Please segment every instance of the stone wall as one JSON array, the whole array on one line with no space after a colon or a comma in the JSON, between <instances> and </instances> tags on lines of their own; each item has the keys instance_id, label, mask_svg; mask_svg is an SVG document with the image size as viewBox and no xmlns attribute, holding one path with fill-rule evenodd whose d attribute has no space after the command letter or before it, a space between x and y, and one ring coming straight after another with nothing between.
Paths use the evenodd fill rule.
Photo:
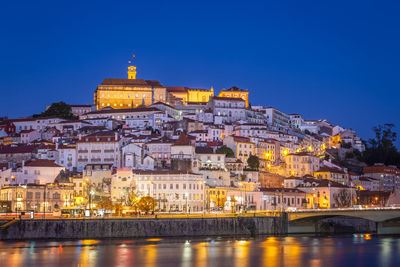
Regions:
<instances>
[{"instance_id":1,"label":"stone wall","mask_svg":"<svg viewBox=\"0 0 400 267\"><path fill-rule=\"evenodd\" d=\"M51 239L86 239L109 238L136 238L159 237L209 236L220 236L251 235L266 234L277 235L286 233L286 225L282 222L281 218L275 217L233 217L231 218L196 218L174 219L79 219L57 220L24 220L16 222L3 229L0 229L0 240Z\"/></svg>"}]
</instances>

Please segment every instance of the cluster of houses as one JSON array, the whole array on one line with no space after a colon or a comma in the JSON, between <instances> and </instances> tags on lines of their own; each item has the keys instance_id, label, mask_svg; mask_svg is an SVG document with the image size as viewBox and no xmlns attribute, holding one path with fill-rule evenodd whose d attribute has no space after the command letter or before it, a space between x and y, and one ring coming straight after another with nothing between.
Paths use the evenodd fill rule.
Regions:
<instances>
[{"instance_id":1,"label":"cluster of houses","mask_svg":"<svg viewBox=\"0 0 400 267\"><path fill-rule=\"evenodd\" d=\"M298 114L287 114L273 107L251 106L248 102L248 91L235 87L224 91L223 96L208 95L196 103L179 97L189 90L192 94L203 93L208 90L167 88L162 102L143 96L143 105L122 108L118 105L107 104L107 99L96 105L71 105L71 111L78 119L68 120L58 117L33 117L13 119L4 118L0 119L0 201L2 210L48 212L63 209L107 209L106 203L128 207L139 198L150 195L155 201L154 211L177 212L244 212L248 211L351 207L355 205L375 205L382 206L396 204L396 193L400 186L400 170L392 166L362 166L356 171L344 167L340 162L354 160L354 156L366 149L361 140L353 130L335 126L325 120L308 121Z\"/></svg>"}]
</instances>

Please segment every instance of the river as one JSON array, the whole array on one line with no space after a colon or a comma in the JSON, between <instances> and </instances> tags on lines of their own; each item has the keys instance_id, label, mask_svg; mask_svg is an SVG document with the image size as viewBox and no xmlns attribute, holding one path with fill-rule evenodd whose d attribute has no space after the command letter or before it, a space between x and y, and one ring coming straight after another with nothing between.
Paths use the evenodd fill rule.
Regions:
<instances>
[{"instance_id":1,"label":"river","mask_svg":"<svg viewBox=\"0 0 400 267\"><path fill-rule=\"evenodd\" d=\"M263 266L353 266L400 266L400 237L380 237L368 235L326 237L305 236L238 238L222 238L162 239L157 238L136 240L98 240L48 241L0 242L0 266L142 266L226 266L230 267Z\"/></svg>"}]
</instances>

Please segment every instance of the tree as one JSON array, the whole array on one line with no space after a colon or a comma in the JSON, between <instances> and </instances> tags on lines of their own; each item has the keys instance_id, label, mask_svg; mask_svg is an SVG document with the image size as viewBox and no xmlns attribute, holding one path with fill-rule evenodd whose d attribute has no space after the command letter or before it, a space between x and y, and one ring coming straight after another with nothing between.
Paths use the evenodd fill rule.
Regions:
<instances>
[{"instance_id":1,"label":"tree","mask_svg":"<svg viewBox=\"0 0 400 267\"><path fill-rule=\"evenodd\" d=\"M258 170L259 166L259 159L258 157L254 155L250 155L248 159L247 160L248 167L252 170Z\"/></svg>"},{"instance_id":2,"label":"tree","mask_svg":"<svg viewBox=\"0 0 400 267\"><path fill-rule=\"evenodd\" d=\"M384 124L383 126L379 125L373 128L373 130L375 133L375 138L369 139L366 145L366 149L361 157L363 161L370 165L377 163L383 163L386 165L395 165L400 166L400 154L394 144L397 138L397 133L393 131L395 124Z\"/></svg>"},{"instance_id":3,"label":"tree","mask_svg":"<svg viewBox=\"0 0 400 267\"><path fill-rule=\"evenodd\" d=\"M60 102L52 103L45 111L39 114L34 114L33 117L48 117L55 116L66 119L76 119L77 117L72 114L71 110L71 106L62 101Z\"/></svg>"},{"instance_id":4,"label":"tree","mask_svg":"<svg viewBox=\"0 0 400 267\"><path fill-rule=\"evenodd\" d=\"M226 155L226 157L234 157L234 153L232 149L224 145L218 149L217 150L218 153L222 153Z\"/></svg>"},{"instance_id":5,"label":"tree","mask_svg":"<svg viewBox=\"0 0 400 267\"><path fill-rule=\"evenodd\" d=\"M110 197L101 197L101 198L97 203L97 207L101 209L110 210L113 208L112 202Z\"/></svg>"},{"instance_id":6,"label":"tree","mask_svg":"<svg viewBox=\"0 0 400 267\"><path fill-rule=\"evenodd\" d=\"M128 197L127 202L128 202L127 204L135 209L136 214L137 213L139 206L140 197L139 196L135 191L134 188L131 188L128 192Z\"/></svg>"},{"instance_id":7,"label":"tree","mask_svg":"<svg viewBox=\"0 0 400 267\"><path fill-rule=\"evenodd\" d=\"M150 211L155 209L154 208L156 204L155 199L149 196L144 196L146 197L142 197L138 202L138 209L145 212L146 214Z\"/></svg>"},{"instance_id":8,"label":"tree","mask_svg":"<svg viewBox=\"0 0 400 267\"><path fill-rule=\"evenodd\" d=\"M335 202L336 204L339 208L350 207L352 203L352 197L348 190L344 189L341 189L334 197Z\"/></svg>"},{"instance_id":9,"label":"tree","mask_svg":"<svg viewBox=\"0 0 400 267\"><path fill-rule=\"evenodd\" d=\"M232 213L235 213L236 211L236 204L237 200L236 200L235 196L232 196L230 203L231 201L231 205Z\"/></svg>"}]
</instances>

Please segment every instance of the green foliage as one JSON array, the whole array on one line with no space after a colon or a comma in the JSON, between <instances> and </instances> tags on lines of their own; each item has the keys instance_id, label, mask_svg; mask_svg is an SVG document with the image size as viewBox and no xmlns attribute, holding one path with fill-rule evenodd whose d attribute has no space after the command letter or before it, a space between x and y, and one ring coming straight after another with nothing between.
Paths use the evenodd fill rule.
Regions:
<instances>
[{"instance_id":1,"label":"green foliage","mask_svg":"<svg viewBox=\"0 0 400 267\"><path fill-rule=\"evenodd\" d=\"M71 111L71 107L67 104L66 103L61 101L61 102L52 103L50 107L45 111L40 114L34 114L33 117L50 117L55 116L66 119L77 119L77 117L72 114Z\"/></svg>"},{"instance_id":2,"label":"green foliage","mask_svg":"<svg viewBox=\"0 0 400 267\"><path fill-rule=\"evenodd\" d=\"M373 130L375 133L375 138L370 139L366 145L366 149L361 157L363 161L370 165L377 163L383 163L386 165L393 165L400 166L400 154L394 144L397 137L397 133L392 130L396 126L393 124L384 124L383 126L381 125L374 127Z\"/></svg>"},{"instance_id":3,"label":"green foliage","mask_svg":"<svg viewBox=\"0 0 400 267\"><path fill-rule=\"evenodd\" d=\"M225 146L220 147L217 151L219 153L223 153L227 156L225 157L234 157L234 153L232 149L224 145Z\"/></svg>"},{"instance_id":4,"label":"green foliage","mask_svg":"<svg viewBox=\"0 0 400 267\"><path fill-rule=\"evenodd\" d=\"M259 159L258 157L254 155L250 155L248 159L247 160L248 167L252 170L258 170L259 166Z\"/></svg>"}]
</instances>

